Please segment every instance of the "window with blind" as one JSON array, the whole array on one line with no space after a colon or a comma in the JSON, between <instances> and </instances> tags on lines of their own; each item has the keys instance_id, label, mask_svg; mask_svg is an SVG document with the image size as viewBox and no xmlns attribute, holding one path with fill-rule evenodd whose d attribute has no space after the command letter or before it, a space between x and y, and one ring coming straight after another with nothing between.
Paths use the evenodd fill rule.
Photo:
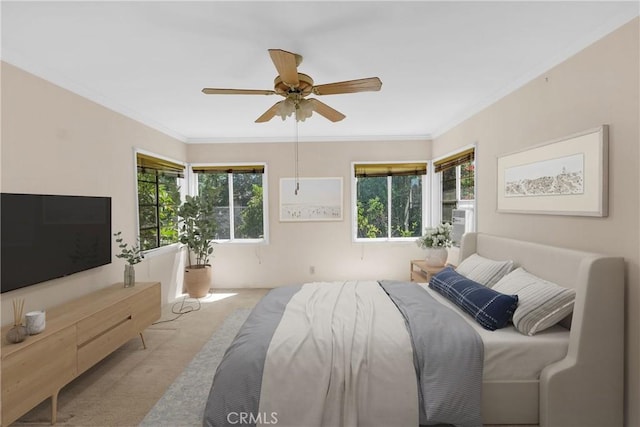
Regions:
<instances>
[{"instance_id":1,"label":"window with blind","mask_svg":"<svg viewBox=\"0 0 640 427\"><path fill-rule=\"evenodd\" d=\"M181 202L181 188L183 184L185 168L182 164L138 152L136 153L137 173L139 233L140 243L142 250L147 250L173 244L178 242L178 221L177 210Z\"/></svg>"},{"instance_id":2,"label":"window with blind","mask_svg":"<svg viewBox=\"0 0 640 427\"><path fill-rule=\"evenodd\" d=\"M434 172L440 177L441 195L441 218L442 222L446 222L453 223L453 211L457 209L463 209L474 210L475 206L475 148L469 148L441 159L434 161Z\"/></svg>"},{"instance_id":3,"label":"window with blind","mask_svg":"<svg viewBox=\"0 0 640 427\"><path fill-rule=\"evenodd\" d=\"M357 239L390 239L413 238L421 235L424 227L425 198L424 193L427 164L423 162L412 162L410 163L354 163L353 168L353 174L355 181L355 205L352 209L355 215L354 222L354 234Z\"/></svg>"},{"instance_id":4,"label":"window with blind","mask_svg":"<svg viewBox=\"0 0 640 427\"><path fill-rule=\"evenodd\" d=\"M217 223L216 240L247 240L264 239L266 222L265 216L264 179L265 166L257 164L249 165L234 165L192 166L198 194L214 206Z\"/></svg>"}]
</instances>

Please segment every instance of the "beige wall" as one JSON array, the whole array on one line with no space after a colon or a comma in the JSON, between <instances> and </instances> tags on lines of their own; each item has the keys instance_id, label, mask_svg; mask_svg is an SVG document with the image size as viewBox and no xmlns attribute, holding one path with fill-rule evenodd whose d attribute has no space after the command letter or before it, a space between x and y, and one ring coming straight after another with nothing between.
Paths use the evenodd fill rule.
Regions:
<instances>
[{"instance_id":1,"label":"beige wall","mask_svg":"<svg viewBox=\"0 0 640 427\"><path fill-rule=\"evenodd\" d=\"M2 76L1 191L8 192L108 196L112 197L112 226L114 231L121 230L132 244L137 234L133 146L184 161L186 149L185 144L3 62ZM11 301L15 298L25 298L27 310L47 308L112 283L123 280L124 261L115 257L116 246L114 241L112 263L108 265L1 295L2 325L12 321ZM174 267L176 255L171 253L158 257L150 257L136 266L137 280L153 279L162 281L165 300L177 285Z\"/></svg>"},{"instance_id":2,"label":"beige wall","mask_svg":"<svg viewBox=\"0 0 640 427\"><path fill-rule=\"evenodd\" d=\"M434 140L433 156L440 156L459 146L477 141L477 214L479 231L561 246L622 256L626 259L626 331L627 426L640 426L640 288L639 265L640 261L639 178L639 62L639 20L635 20L556 67ZM496 157L601 125L610 125L609 217L603 218L553 216L547 215L502 214L496 212Z\"/></svg>"},{"instance_id":3,"label":"beige wall","mask_svg":"<svg viewBox=\"0 0 640 427\"><path fill-rule=\"evenodd\" d=\"M192 162L267 162L269 213L269 245L241 244L219 244L214 247L213 269L215 287L273 287L306 281L334 280L359 278L364 279L409 279L409 260L422 257L424 253L413 242L395 243L353 243L351 236L351 185L350 168L353 161L381 161L425 160L430 157L430 144L425 141L396 141L392 142L302 142L299 146L299 167L301 177L343 177L343 221L327 222L279 222L279 180L283 177L293 177L295 172L294 143L220 144L190 144L187 149L188 160ZM308 272L311 266L315 267L315 275Z\"/></svg>"}]
</instances>

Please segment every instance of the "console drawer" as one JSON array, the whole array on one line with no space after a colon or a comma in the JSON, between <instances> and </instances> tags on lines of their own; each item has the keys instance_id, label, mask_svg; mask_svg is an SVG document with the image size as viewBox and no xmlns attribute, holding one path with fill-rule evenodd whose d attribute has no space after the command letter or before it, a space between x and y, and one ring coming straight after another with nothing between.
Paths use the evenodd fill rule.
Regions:
<instances>
[{"instance_id":1,"label":"console drawer","mask_svg":"<svg viewBox=\"0 0 640 427\"><path fill-rule=\"evenodd\" d=\"M79 345L77 351L77 357L78 375L98 362L125 343L132 338L135 331L133 329L133 322L130 316L120 323L81 346Z\"/></svg>"},{"instance_id":2,"label":"console drawer","mask_svg":"<svg viewBox=\"0 0 640 427\"><path fill-rule=\"evenodd\" d=\"M147 288L129 299L130 306L131 304L134 323L135 332L141 332L161 316L161 290L159 285Z\"/></svg>"},{"instance_id":3,"label":"console drawer","mask_svg":"<svg viewBox=\"0 0 640 427\"><path fill-rule=\"evenodd\" d=\"M132 316L130 306L126 301L104 309L78 322L77 327L77 345L80 347L127 320L130 320Z\"/></svg>"}]
</instances>

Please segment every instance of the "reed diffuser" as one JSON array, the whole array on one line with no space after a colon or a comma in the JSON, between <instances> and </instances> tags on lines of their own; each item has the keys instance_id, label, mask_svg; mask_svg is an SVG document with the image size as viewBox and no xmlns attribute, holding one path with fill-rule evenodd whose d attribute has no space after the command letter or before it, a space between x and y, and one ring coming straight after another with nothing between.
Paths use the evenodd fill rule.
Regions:
<instances>
[{"instance_id":1,"label":"reed diffuser","mask_svg":"<svg viewBox=\"0 0 640 427\"><path fill-rule=\"evenodd\" d=\"M27 329L22 323L23 314L24 310L24 299L13 300L14 325L8 332L6 338L9 343L19 343L25 340L28 334Z\"/></svg>"}]
</instances>

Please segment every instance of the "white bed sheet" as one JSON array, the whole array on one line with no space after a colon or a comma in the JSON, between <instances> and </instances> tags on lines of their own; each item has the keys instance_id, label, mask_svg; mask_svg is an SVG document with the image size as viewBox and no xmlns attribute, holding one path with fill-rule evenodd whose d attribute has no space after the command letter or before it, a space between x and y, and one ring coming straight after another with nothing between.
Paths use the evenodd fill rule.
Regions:
<instances>
[{"instance_id":1,"label":"white bed sheet","mask_svg":"<svg viewBox=\"0 0 640 427\"><path fill-rule=\"evenodd\" d=\"M483 340L485 348L483 377L483 381L501 381L538 380L542 369L548 365L562 359L567 355L570 331L560 325L556 325L533 336L527 336L517 331L513 325L494 331L489 331L483 328L471 317L454 304L435 291L429 288L426 283L420 283L436 300L452 309L467 321L478 333Z\"/></svg>"}]
</instances>

